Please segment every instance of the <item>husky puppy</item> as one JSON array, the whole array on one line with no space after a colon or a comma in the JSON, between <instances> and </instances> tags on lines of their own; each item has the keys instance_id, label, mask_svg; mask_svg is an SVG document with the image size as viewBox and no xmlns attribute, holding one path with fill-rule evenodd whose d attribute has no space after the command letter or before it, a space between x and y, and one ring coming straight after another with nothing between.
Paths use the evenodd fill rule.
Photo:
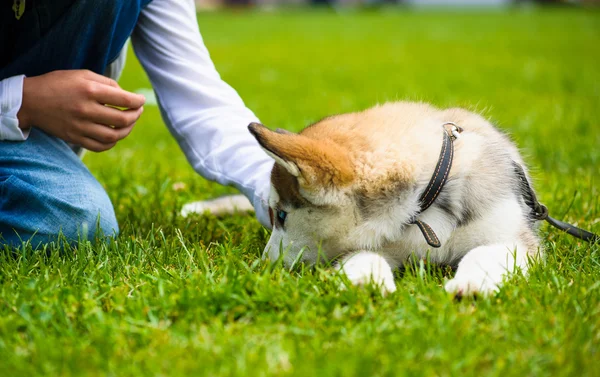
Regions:
<instances>
[{"instance_id":1,"label":"husky puppy","mask_svg":"<svg viewBox=\"0 0 600 377\"><path fill-rule=\"evenodd\" d=\"M287 266L298 261L310 264L323 260L333 261L353 284L376 283L385 292L396 291L392 270L409 261L413 255L419 258L429 257L432 262L457 266L456 276L445 284L445 290L455 294L488 294L498 290L504 278L516 269L526 272L529 261L540 256L540 246L531 210L524 202L514 166L524 164L515 145L481 116L458 108L443 110L421 103L397 102L382 105L360 112L331 116L308 127L298 134L271 130L257 123L250 124L249 129L266 152L276 160L271 177L270 207L273 231L263 255L274 261L281 256ZM462 131L453 142L454 154L446 182L430 205L422 212L421 197L435 174L443 145L444 126L450 122ZM439 240L438 248L430 247L429 235ZM416 225L415 219L432 232L428 233Z\"/></svg>"}]
</instances>

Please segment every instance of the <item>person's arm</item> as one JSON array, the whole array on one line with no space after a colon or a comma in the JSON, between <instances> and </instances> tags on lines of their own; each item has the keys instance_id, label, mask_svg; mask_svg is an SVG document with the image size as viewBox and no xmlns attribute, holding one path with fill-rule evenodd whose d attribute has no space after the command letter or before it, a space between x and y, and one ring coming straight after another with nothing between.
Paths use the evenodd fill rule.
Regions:
<instances>
[{"instance_id":1,"label":"person's arm","mask_svg":"<svg viewBox=\"0 0 600 377\"><path fill-rule=\"evenodd\" d=\"M22 103L22 99L24 75L10 77L0 81L0 140L17 141L23 141L27 139L28 135L28 129L22 129L19 123L18 114Z\"/></svg>"},{"instance_id":2,"label":"person's arm","mask_svg":"<svg viewBox=\"0 0 600 377\"><path fill-rule=\"evenodd\" d=\"M193 0L154 0L142 11L132 37L133 46L137 56L147 73L156 93L163 119L183 150L189 162L200 175L225 185L233 185L249 198L255 208L257 217L263 225L270 227L267 203L273 160L264 153L247 129L248 124L257 121L256 117L245 105L237 93L221 79L212 62L199 32Z\"/></svg>"}]
</instances>

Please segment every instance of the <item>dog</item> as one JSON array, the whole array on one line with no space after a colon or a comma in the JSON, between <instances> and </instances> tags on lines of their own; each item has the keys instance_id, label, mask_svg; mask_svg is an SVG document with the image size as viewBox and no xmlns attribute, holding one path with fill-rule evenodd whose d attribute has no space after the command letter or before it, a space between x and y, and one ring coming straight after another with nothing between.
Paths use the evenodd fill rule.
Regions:
<instances>
[{"instance_id":1,"label":"dog","mask_svg":"<svg viewBox=\"0 0 600 377\"><path fill-rule=\"evenodd\" d=\"M364 111L326 117L297 134L279 130L273 131L258 123L249 124L249 129L260 145L275 161L272 172L269 205L273 230L263 255L273 261L281 258L287 266L300 262L310 265L323 261L332 262L355 285L375 284L385 293L396 291L393 270L415 258L427 258L432 262L456 267L455 276L444 284L446 291L458 295L488 295L498 291L503 281L516 271L526 272L531 262L543 257L534 214L523 198L522 181L516 171L528 175L518 150L511 140L480 115L458 108L441 110L425 103L395 102L376 106Z\"/></svg>"}]
</instances>

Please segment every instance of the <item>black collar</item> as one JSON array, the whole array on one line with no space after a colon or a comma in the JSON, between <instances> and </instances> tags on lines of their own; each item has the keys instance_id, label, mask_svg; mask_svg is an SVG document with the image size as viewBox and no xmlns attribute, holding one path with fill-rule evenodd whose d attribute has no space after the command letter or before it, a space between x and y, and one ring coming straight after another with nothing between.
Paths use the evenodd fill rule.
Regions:
<instances>
[{"instance_id":1,"label":"black collar","mask_svg":"<svg viewBox=\"0 0 600 377\"><path fill-rule=\"evenodd\" d=\"M452 165L454 150L453 141L459 137L459 135L463 130L453 122L447 122L442 125L443 131L443 143L439 158L434 172L427 186L419 199L419 210L410 221L410 224L414 224L418 226L430 247L438 248L442 245L437 236L430 226L417 218L423 212L430 207L438 196L447 181Z\"/></svg>"}]
</instances>

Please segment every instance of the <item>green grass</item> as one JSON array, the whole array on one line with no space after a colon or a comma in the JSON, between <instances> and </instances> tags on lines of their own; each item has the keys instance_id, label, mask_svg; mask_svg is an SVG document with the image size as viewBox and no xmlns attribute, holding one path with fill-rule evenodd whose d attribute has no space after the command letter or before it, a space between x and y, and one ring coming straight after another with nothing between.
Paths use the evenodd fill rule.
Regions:
<instances>
[{"instance_id":1,"label":"green grass","mask_svg":"<svg viewBox=\"0 0 600 377\"><path fill-rule=\"evenodd\" d=\"M337 290L338 278L328 269L290 271L258 261L269 234L251 217L181 219L177 214L183 203L233 192L196 176L163 125L157 108L148 107L131 136L107 153L86 155L85 162L107 189L114 203L123 232L111 246L84 245L67 254L21 252L16 257L7 252L0 253L0 376L64 375L69 376L245 376L249 375L350 376L426 375L431 376L600 376L600 249L575 240L543 225L542 232L548 252L546 263L533 266L528 280L517 276L493 298L455 302L441 288L450 273L424 265L410 269L397 282L399 291L384 298L367 289ZM496 12L409 11L258 13L211 13L199 15L199 24L213 58L224 79L233 85L266 125L296 130L326 115L366 108L379 102L398 99L423 100L441 106L461 106L481 112L514 137L533 169L539 196L555 216L600 233L600 12L528 9ZM146 77L132 55L121 83L127 89L150 87ZM186 184L183 190L173 189L177 182Z\"/></svg>"}]
</instances>

